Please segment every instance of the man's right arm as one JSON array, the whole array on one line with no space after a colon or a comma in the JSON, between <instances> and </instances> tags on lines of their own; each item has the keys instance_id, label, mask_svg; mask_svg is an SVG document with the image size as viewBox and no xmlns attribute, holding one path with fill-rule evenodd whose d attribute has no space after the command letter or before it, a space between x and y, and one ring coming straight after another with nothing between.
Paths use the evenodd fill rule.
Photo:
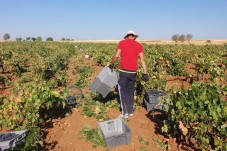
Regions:
<instances>
[{"instance_id":1,"label":"man's right arm","mask_svg":"<svg viewBox=\"0 0 227 151\"><path fill-rule=\"evenodd\" d=\"M113 57L111 62L110 65L113 65L117 60L121 53L121 50L119 49L118 48L114 56Z\"/></svg>"}]
</instances>

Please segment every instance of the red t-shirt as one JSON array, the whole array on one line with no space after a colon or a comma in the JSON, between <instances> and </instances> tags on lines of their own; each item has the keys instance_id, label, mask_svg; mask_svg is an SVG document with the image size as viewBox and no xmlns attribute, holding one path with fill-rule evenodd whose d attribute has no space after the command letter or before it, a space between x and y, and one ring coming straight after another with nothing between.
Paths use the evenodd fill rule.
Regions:
<instances>
[{"instance_id":1,"label":"red t-shirt","mask_svg":"<svg viewBox=\"0 0 227 151\"><path fill-rule=\"evenodd\" d=\"M119 69L123 69L133 71L137 71L138 69L138 57L139 53L143 52L143 48L141 44L138 42L132 39L127 39L120 41L117 48L121 50L121 57L119 67Z\"/></svg>"}]
</instances>

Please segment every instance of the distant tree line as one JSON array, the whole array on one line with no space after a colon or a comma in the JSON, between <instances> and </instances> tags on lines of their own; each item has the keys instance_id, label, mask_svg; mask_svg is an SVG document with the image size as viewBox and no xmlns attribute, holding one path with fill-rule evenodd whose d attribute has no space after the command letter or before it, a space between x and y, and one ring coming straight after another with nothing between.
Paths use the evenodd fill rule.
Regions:
<instances>
[{"instance_id":1,"label":"distant tree line","mask_svg":"<svg viewBox=\"0 0 227 151\"><path fill-rule=\"evenodd\" d=\"M26 37L24 40L20 37L14 39L18 42L21 41L42 41L42 37L38 36L39 37ZM5 40L9 40L10 38L10 37L9 33L5 33L3 36L4 41ZM65 38L61 38L62 41L72 41L75 39ZM53 41L55 40L51 37L47 37L46 40L47 41Z\"/></svg>"},{"instance_id":2,"label":"distant tree line","mask_svg":"<svg viewBox=\"0 0 227 151\"><path fill-rule=\"evenodd\" d=\"M42 37L38 36L39 37L34 38L36 37L27 37L23 40L21 37L17 38L16 39L17 42L22 41L36 41L41 42L42 41Z\"/></svg>"},{"instance_id":3,"label":"distant tree line","mask_svg":"<svg viewBox=\"0 0 227 151\"><path fill-rule=\"evenodd\" d=\"M75 39L63 38L60 40L65 41L73 41Z\"/></svg>"},{"instance_id":4,"label":"distant tree line","mask_svg":"<svg viewBox=\"0 0 227 151\"><path fill-rule=\"evenodd\" d=\"M193 36L192 34L188 34L185 36L184 34L178 35L180 34L175 34L173 35L172 36L172 40L175 41L176 45L178 42L178 41L182 42L182 43L186 41L187 40L189 44Z\"/></svg>"},{"instance_id":5,"label":"distant tree line","mask_svg":"<svg viewBox=\"0 0 227 151\"><path fill-rule=\"evenodd\" d=\"M193 36L192 34L188 34L185 36L184 34L178 35L180 34L175 34L173 35L172 36L172 40L175 41L176 45L178 42L178 41L182 42L182 43L186 41L187 40L189 44ZM26 37L25 40L24 40L20 37L15 39L17 40L15 41L23 41L21 40L25 41L42 41L42 37L38 36L39 37L34 38L36 37ZM3 36L4 41L5 40L9 40L10 38L10 37L9 33L5 33ZM60 39L63 41L71 41L69 40L73 41L73 39L65 38ZM48 37L47 36L46 41L53 41L53 38L52 37Z\"/></svg>"},{"instance_id":6,"label":"distant tree line","mask_svg":"<svg viewBox=\"0 0 227 151\"><path fill-rule=\"evenodd\" d=\"M21 41L37 41L41 42L42 41L42 37L40 36L36 37L26 37L24 40L20 37L14 39L18 42ZM9 33L5 33L3 36L4 41L5 40L9 40L10 38L10 37ZM52 37L48 37L47 36L46 41L53 41L53 38Z\"/></svg>"}]
</instances>

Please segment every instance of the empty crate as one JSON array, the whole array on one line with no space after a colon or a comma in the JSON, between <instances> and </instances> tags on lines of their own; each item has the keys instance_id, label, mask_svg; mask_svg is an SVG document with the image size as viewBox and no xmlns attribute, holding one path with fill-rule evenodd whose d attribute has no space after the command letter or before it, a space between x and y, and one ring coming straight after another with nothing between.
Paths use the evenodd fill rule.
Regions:
<instances>
[{"instance_id":1,"label":"empty crate","mask_svg":"<svg viewBox=\"0 0 227 151\"><path fill-rule=\"evenodd\" d=\"M164 97L162 98L166 99L167 95L164 91L160 90L161 91L154 89L148 89L150 90L146 90L145 95L145 97L144 102L147 109L147 112L149 112L154 109L159 110L163 110L163 105L161 104L159 104L158 99L160 97Z\"/></svg>"},{"instance_id":2,"label":"empty crate","mask_svg":"<svg viewBox=\"0 0 227 151\"><path fill-rule=\"evenodd\" d=\"M20 130L22 131L17 131L2 133L0 133L0 151L6 150L10 148L14 147L19 144L25 141L26 134L27 130Z\"/></svg>"},{"instance_id":3,"label":"empty crate","mask_svg":"<svg viewBox=\"0 0 227 151\"><path fill-rule=\"evenodd\" d=\"M104 67L103 69L96 78L89 86L89 87L93 92L97 92L101 94L104 98L106 97L113 87L117 85L118 79L117 73L114 70L113 73L109 67Z\"/></svg>"},{"instance_id":4,"label":"empty crate","mask_svg":"<svg viewBox=\"0 0 227 151\"><path fill-rule=\"evenodd\" d=\"M103 137L104 138L108 148L110 148L121 145L126 144L131 144L131 131L124 121L120 118L116 119L115 119L102 122L99 123L99 127L102 133Z\"/></svg>"}]
</instances>

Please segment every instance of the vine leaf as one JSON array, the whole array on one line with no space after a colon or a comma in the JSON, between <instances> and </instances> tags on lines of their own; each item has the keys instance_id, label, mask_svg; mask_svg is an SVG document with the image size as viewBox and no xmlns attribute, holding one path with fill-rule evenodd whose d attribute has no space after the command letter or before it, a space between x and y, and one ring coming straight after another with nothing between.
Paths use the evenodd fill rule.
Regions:
<instances>
[{"instance_id":1,"label":"vine leaf","mask_svg":"<svg viewBox=\"0 0 227 151\"><path fill-rule=\"evenodd\" d=\"M188 130L183 124L180 120L179 122L179 127L182 132L185 136L188 134Z\"/></svg>"}]
</instances>

